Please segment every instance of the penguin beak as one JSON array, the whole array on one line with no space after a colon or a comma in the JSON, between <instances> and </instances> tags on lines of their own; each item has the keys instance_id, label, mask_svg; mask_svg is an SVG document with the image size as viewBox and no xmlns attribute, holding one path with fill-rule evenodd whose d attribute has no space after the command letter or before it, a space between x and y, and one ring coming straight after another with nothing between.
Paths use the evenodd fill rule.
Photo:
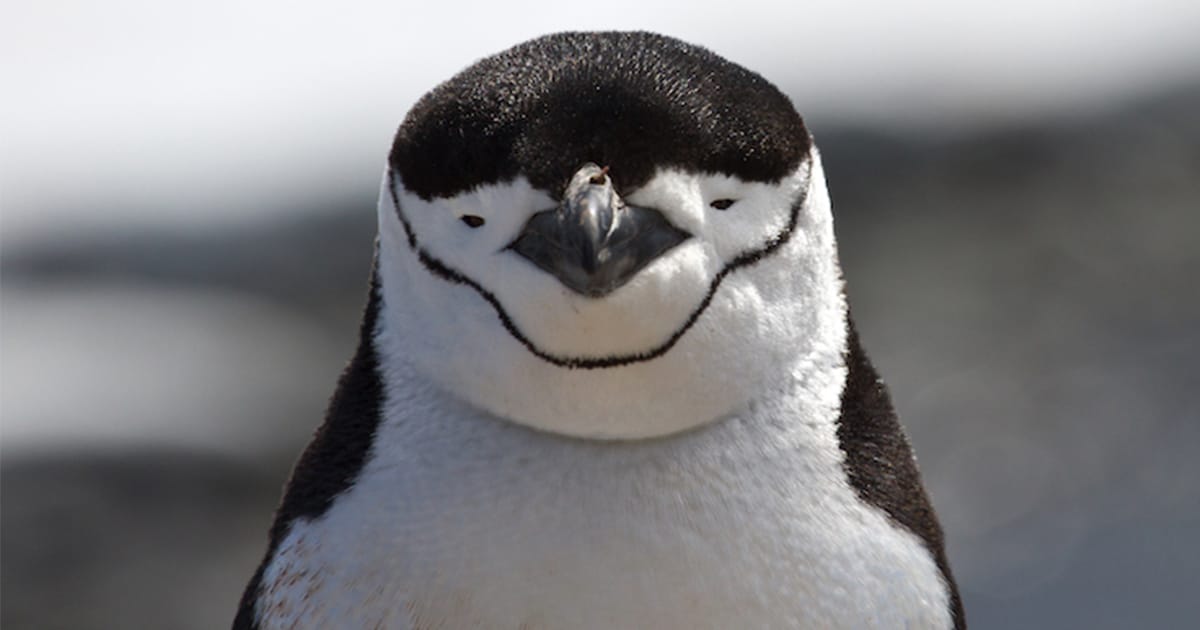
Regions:
<instances>
[{"instance_id":1,"label":"penguin beak","mask_svg":"<svg viewBox=\"0 0 1200 630\"><path fill-rule=\"evenodd\" d=\"M590 163L578 170L569 182L560 207L540 212L529 219L520 235L508 247L558 279L569 289L587 297L602 297L623 285L651 261L688 238L690 234L671 225L661 213L653 209L629 206L616 194L606 169Z\"/></svg>"}]
</instances>

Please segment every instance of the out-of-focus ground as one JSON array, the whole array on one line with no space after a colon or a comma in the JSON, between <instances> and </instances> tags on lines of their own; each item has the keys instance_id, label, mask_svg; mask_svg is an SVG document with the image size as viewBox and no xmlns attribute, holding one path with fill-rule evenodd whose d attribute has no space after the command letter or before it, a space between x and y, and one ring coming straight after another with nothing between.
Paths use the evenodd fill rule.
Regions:
<instances>
[{"instance_id":1,"label":"out-of-focus ground","mask_svg":"<svg viewBox=\"0 0 1200 630\"><path fill-rule=\"evenodd\" d=\"M815 127L831 188L851 303L869 353L889 383L947 533L950 556L973 628L1175 628L1193 625L1200 564L1200 379L1200 85L1151 94L1119 108L931 139L902 129ZM228 625L239 593L263 549L274 503L291 462L318 423L337 374L352 350L375 230L373 189L353 198L323 199L256 223L45 239L3 251L3 378L2 542L3 628L212 628Z\"/></svg>"}]
</instances>

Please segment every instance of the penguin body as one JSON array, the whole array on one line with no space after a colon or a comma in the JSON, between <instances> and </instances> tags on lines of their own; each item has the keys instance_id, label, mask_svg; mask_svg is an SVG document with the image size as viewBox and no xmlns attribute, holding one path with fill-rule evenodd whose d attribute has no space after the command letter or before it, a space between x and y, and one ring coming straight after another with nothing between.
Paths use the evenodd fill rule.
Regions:
<instances>
[{"instance_id":1,"label":"penguin body","mask_svg":"<svg viewBox=\"0 0 1200 630\"><path fill-rule=\"evenodd\" d=\"M937 525L886 392L859 346L846 308L820 158L791 102L761 77L678 40L642 33L569 33L535 40L478 63L421 99L397 133L380 196L378 250L358 351L338 385L325 423L297 465L275 520L266 557L246 590L234 627L537 628L963 628L962 614Z\"/></svg>"}]
</instances>

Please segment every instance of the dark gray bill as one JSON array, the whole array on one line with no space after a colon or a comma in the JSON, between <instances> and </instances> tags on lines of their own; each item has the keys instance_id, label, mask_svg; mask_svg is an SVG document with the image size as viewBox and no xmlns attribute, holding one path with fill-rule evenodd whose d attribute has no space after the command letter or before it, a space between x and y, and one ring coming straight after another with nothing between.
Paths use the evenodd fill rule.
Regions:
<instances>
[{"instance_id":1,"label":"dark gray bill","mask_svg":"<svg viewBox=\"0 0 1200 630\"><path fill-rule=\"evenodd\" d=\"M508 247L562 281L565 286L585 296L601 297L623 285L646 265L690 236L672 225L657 210L626 205L615 191L605 170L591 163L585 165L572 177L559 207L541 212L530 218L520 235Z\"/></svg>"}]
</instances>

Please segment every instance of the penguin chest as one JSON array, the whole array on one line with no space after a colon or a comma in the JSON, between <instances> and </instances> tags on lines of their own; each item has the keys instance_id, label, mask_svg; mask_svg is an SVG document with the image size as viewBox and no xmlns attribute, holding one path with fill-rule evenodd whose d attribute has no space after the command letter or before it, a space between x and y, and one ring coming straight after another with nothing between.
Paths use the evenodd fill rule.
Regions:
<instances>
[{"instance_id":1,"label":"penguin chest","mask_svg":"<svg viewBox=\"0 0 1200 630\"><path fill-rule=\"evenodd\" d=\"M320 627L469 628L950 628L947 588L931 556L919 540L855 497L839 466L822 466L821 458L789 457L747 465L697 453L698 462L678 458L676 453L638 453L636 457L608 459L580 451L506 460L504 466L463 460L454 472L368 466L359 482L318 520L296 522L267 569L258 609L266 627Z\"/></svg>"}]
</instances>

